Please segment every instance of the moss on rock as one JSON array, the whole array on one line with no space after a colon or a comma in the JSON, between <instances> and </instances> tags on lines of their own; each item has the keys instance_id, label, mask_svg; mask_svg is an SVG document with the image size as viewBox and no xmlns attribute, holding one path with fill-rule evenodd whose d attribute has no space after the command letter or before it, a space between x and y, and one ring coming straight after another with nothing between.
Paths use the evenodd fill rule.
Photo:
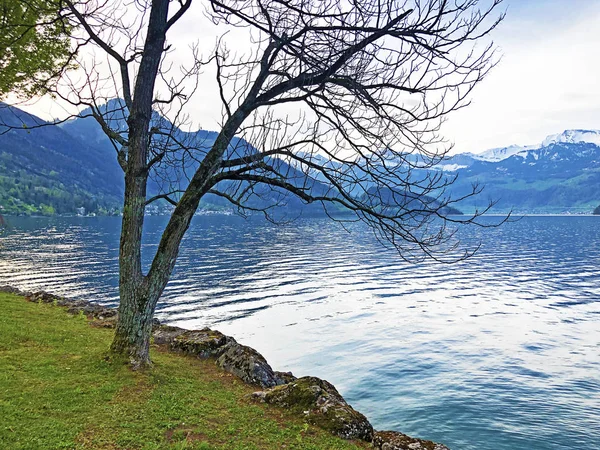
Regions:
<instances>
[{"instance_id":1,"label":"moss on rock","mask_svg":"<svg viewBox=\"0 0 600 450\"><path fill-rule=\"evenodd\" d=\"M293 382L264 391L252 394L254 398L266 403L282 406L304 417L310 423L318 426L329 431L333 434L346 439L359 439L371 442L373 435L373 429L366 417L352 408L343 398L331 383L315 377L302 377Z\"/></svg>"},{"instance_id":2,"label":"moss on rock","mask_svg":"<svg viewBox=\"0 0 600 450\"><path fill-rule=\"evenodd\" d=\"M202 358L217 357L223 353L226 345L235 341L234 339L223 334L218 331L205 328L201 330L189 330L182 333L175 332L176 335L169 344L171 349L185 354L192 355Z\"/></svg>"},{"instance_id":3,"label":"moss on rock","mask_svg":"<svg viewBox=\"0 0 600 450\"><path fill-rule=\"evenodd\" d=\"M266 388L284 384L288 378L294 376L290 374L284 374L284 376L278 376L262 355L251 347L241 345L234 341L226 346L216 362L218 366L238 377L247 383L257 385Z\"/></svg>"},{"instance_id":4,"label":"moss on rock","mask_svg":"<svg viewBox=\"0 0 600 450\"><path fill-rule=\"evenodd\" d=\"M168 345L170 348L175 338L176 338L186 332L187 330L182 328L173 326L165 325L160 325L153 330L152 335L154 344L163 345Z\"/></svg>"},{"instance_id":5,"label":"moss on rock","mask_svg":"<svg viewBox=\"0 0 600 450\"><path fill-rule=\"evenodd\" d=\"M395 431L376 431L374 434L373 445L376 449L385 450L449 450L446 446L425 440L417 439Z\"/></svg>"}]
</instances>

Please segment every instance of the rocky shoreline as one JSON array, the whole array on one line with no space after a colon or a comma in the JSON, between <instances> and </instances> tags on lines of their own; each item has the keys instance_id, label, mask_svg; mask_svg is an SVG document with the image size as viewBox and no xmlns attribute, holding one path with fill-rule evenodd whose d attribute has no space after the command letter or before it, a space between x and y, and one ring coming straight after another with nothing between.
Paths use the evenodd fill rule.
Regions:
<instances>
[{"instance_id":1,"label":"rocky shoreline","mask_svg":"<svg viewBox=\"0 0 600 450\"><path fill-rule=\"evenodd\" d=\"M296 378L292 373L275 371L261 354L252 348L238 343L234 338L208 328L197 330L190 330L162 324L155 318L153 329L153 343L170 351L205 359L214 359L217 365L246 383L263 389L250 395L253 400L283 407L302 417L308 422L329 431L333 434L345 439L356 439L371 443L375 449L386 450L449 450L445 445L410 437L395 431L376 431L364 415L352 408L330 382L314 377ZM85 314L94 326L109 328L114 328L117 318L117 310L82 300L74 300L42 291L34 292L25 292L10 286L0 286L0 292L16 294L25 297L28 301L53 304L65 308L70 314Z\"/></svg>"}]
</instances>

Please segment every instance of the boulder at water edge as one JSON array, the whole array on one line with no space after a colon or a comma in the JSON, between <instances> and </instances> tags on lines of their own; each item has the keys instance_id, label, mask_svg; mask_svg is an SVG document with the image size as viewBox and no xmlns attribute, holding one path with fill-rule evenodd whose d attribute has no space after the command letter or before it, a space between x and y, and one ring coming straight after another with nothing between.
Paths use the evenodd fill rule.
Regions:
<instances>
[{"instance_id":1,"label":"boulder at water edge","mask_svg":"<svg viewBox=\"0 0 600 450\"><path fill-rule=\"evenodd\" d=\"M284 407L304 417L308 422L327 430L333 434L345 439L359 439L371 442L373 435L373 428L364 415L356 411L345 401L332 384L324 380L314 377L302 377L290 383L252 394L253 398L266 403Z\"/></svg>"},{"instance_id":2,"label":"boulder at water edge","mask_svg":"<svg viewBox=\"0 0 600 450\"><path fill-rule=\"evenodd\" d=\"M200 330L186 330L176 327L162 325L156 328L153 333L154 343L159 344L167 344L171 350L204 359L209 358L216 358L216 364L225 370L249 384L253 384L265 388L283 384L296 379L291 373L275 372L261 354L252 348L237 343L234 338L224 335L218 331L207 328Z\"/></svg>"},{"instance_id":3,"label":"boulder at water edge","mask_svg":"<svg viewBox=\"0 0 600 450\"><path fill-rule=\"evenodd\" d=\"M32 302L51 303L59 306L66 307L68 312L72 314L77 314L81 313L86 315L96 325L106 327L114 327L117 319L117 310L113 308L103 306L83 300L75 300L52 294L43 291L39 291L34 293L26 293L25 296L27 300Z\"/></svg>"},{"instance_id":4,"label":"boulder at water edge","mask_svg":"<svg viewBox=\"0 0 600 450\"><path fill-rule=\"evenodd\" d=\"M188 330L178 327L166 325L159 325L153 329L152 333L153 343L160 345L165 345L169 346L169 349L174 350L171 346L175 338L183 334Z\"/></svg>"},{"instance_id":5,"label":"boulder at water edge","mask_svg":"<svg viewBox=\"0 0 600 450\"><path fill-rule=\"evenodd\" d=\"M392 431L375 431L373 438L373 445L376 449L385 450L450 450L446 446L429 441L414 438L398 432Z\"/></svg>"},{"instance_id":6,"label":"boulder at water edge","mask_svg":"<svg viewBox=\"0 0 600 450\"><path fill-rule=\"evenodd\" d=\"M226 371L238 377L248 384L258 385L263 388L267 388L283 384L296 378L289 373L283 373L274 371L263 356L258 352L250 347L245 346L233 341L226 346L223 352L218 358L216 363Z\"/></svg>"},{"instance_id":7,"label":"boulder at water edge","mask_svg":"<svg viewBox=\"0 0 600 450\"><path fill-rule=\"evenodd\" d=\"M161 327L153 333L155 341L157 340L157 331L166 330L159 339L169 341L168 335L170 330L173 339L169 342L171 350L202 358L217 357L223 353L227 344L235 342L234 339L217 331L206 328L199 330L191 330L180 332L178 328L174 327Z\"/></svg>"}]
</instances>

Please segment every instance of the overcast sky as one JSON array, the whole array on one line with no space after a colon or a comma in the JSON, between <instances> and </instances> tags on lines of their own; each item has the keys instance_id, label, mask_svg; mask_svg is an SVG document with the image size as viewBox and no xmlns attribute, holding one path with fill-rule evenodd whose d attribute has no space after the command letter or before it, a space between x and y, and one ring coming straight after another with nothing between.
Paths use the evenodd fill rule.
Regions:
<instances>
[{"instance_id":1,"label":"overcast sky","mask_svg":"<svg viewBox=\"0 0 600 450\"><path fill-rule=\"evenodd\" d=\"M456 143L456 152L479 152L490 148L506 146L513 144L532 144L541 142L546 135L558 133L570 128L600 129L600 0L506 0L507 16L504 22L494 34L494 40L501 50L503 56L500 63L474 93L470 107L455 114L448 122L445 135Z\"/></svg>"},{"instance_id":2,"label":"overcast sky","mask_svg":"<svg viewBox=\"0 0 600 450\"><path fill-rule=\"evenodd\" d=\"M539 143L548 135L558 133L570 128L600 129L600 0L505 0L507 18L494 33L493 38L503 55L500 63L474 91L471 107L455 113L445 126L444 135L455 144L455 152L479 152L492 148L517 144L521 145ZM220 118L216 88L198 92L196 99L188 108L192 121L206 129L216 129ZM201 26L202 2L197 0L195 9L189 10L188 17L172 30L170 42L183 49L196 39L209 40L210 32ZM64 110L46 100L25 109L46 118L64 116Z\"/></svg>"}]
</instances>

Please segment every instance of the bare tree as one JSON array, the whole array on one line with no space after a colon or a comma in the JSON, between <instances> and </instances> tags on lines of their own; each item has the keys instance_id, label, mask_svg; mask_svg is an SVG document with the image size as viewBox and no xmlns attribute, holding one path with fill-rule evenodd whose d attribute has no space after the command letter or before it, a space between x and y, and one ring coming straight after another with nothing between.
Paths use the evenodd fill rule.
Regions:
<instances>
[{"instance_id":1,"label":"bare tree","mask_svg":"<svg viewBox=\"0 0 600 450\"><path fill-rule=\"evenodd\" d=\"M56 94L76 105L85 105L113 143L126 180L120 246L120 314L111 351L128 357L135 368L150 365L148 350L154 310L176 264L180 244L202 197L213 194L225 199L244 212L260 211L273 220L272 208L294 195L306 203L318 203L336 220L361 220L370 225L381 241L393 245L403 258L424 257L440 258L453 246L454 223L474 223L487 209L459 218L451 216L451 206L465 198L451 198L446 190L455 180L434 168L450 150L438 133L445 116L467 105L469 94L495 64L494 48L486 37L503 17L497 12L499 0L210 0L204 13L219 27L246 29L253 49L244 56L232 53L220 39L212 53L202 60L194 47L191 66L176 78L169 63L168 33L187 12L193 0L136 0L129 3L64 0L69 18L81 33L73 37L77 47L92 45L107 57L113 70L108 75L100 73L93 64L82 64L83 79L64 78L70 92ZM214 66L218 93L222 103L222 127L213 138L201 142L180 130L185 104L194 100L201 69ZM175 206L148 272L142 272L141 245L145 206L160 199ZM151 198L148 193L149 179L162 183L163 189ZM106 99L119 96L124 101L102 106ZM467 196L477 195L482 189L475 185Z\"/></svg>"}]
</instances>

